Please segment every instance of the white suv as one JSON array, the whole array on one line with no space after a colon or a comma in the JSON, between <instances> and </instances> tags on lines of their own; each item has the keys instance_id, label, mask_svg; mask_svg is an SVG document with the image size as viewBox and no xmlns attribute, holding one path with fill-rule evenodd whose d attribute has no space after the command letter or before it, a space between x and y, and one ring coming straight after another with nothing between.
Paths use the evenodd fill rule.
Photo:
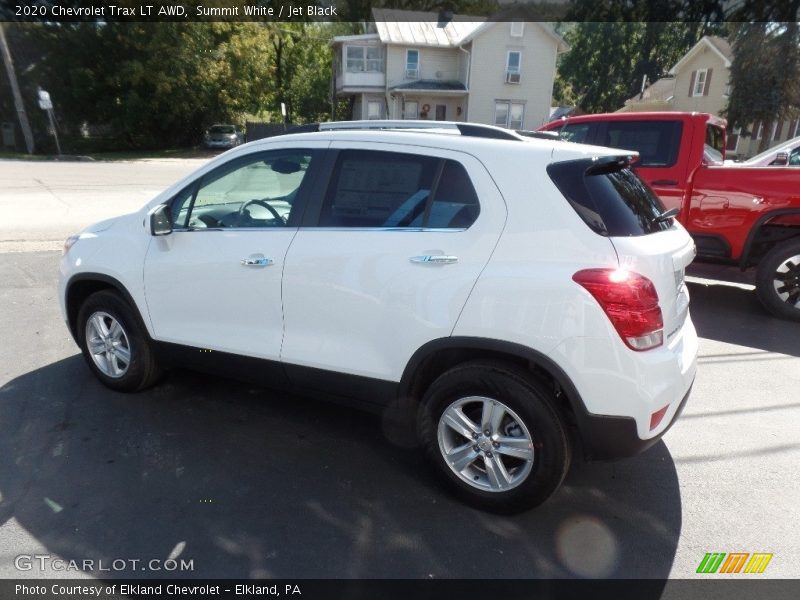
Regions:
<instances>
[{"instance_id":1,"label":"white suv","mask_svg":"<svg viewBox=\"0 0 800 600\"><path fill-rule=\"evenodd\" d=\"M177 364L254 379L270 387L324 394L382 410L392 406L414 411L419 438L442 475L463 498L488 509L512 511L539 505L559 487L575 449L588 459L631 455L655 443L675 420L687 398L696 372L697 337L689 315L684 270L694 257L693 241L628 166L636 157L622 151L520 136L494 127L452 123L374 122L315 125L315 131L279 136L234 148L162 193L139 212L99 223L68 239L61 267L60 302L65 321L96 376L114 390L135 391L155 383L164 368Z\"/></svg>"}]
</instances>

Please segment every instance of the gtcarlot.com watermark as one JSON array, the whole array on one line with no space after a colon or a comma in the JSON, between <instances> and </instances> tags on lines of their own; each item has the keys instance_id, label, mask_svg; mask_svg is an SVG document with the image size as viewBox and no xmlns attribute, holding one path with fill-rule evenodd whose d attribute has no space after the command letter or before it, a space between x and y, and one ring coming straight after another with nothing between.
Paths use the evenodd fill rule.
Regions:
<instances>
[{"instance_id":1,"label":"gtcarlot.com watermark","mask_svg":"<svg viewBox=\"0 0 800 600\"><path fill-rule=\"evenodd\" d=\"M185 572L194 570L193 559L154 559L146 560L135 558L96 559L68 560L46 554L22 554L15 557L14 562L15 568L20 571L91 572L151 571Z\"/></svg>"}]
</instances>

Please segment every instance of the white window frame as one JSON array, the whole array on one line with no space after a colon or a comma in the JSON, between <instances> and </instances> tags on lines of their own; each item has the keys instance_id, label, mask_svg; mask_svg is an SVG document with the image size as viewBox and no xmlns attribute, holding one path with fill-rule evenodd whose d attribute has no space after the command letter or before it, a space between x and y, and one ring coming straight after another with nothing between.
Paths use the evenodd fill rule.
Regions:
<instances>
[{"instance_id":1,"label":"white window frame","mask_svg":"<svg viewBox=\"0 0 800 600\"><path fill-rule=\"evenodd\" d=\"M698 69L696 72L692 96L695 97L704 96L707 83L708 79L707 77L708 69ZM701 88L701 76L702 74L702 86ZM698 87L700 87L699 92Z\"/></svg>"},{"instance_id":2,"label":"white window frame","mask_svg":"<svg viewBox=\"0 0 800 600\"><path fill-rule=\"evenodd\" d=\"M367 113L366 120L379 120L383 118L383 102L376 100L367 100L366 105ZM375 105L379 106L378 107L378 114L375 116L370 116L370 108Z\"/></svg>"},{"instance_id":3,"label":"white window frame","mask_svg":"<svg viewBox=\"0 0 800 600\"><path fill-rule=\"evenodd\" d=\"M362 45L346 45L344 48L344 68L346 73L383 73L384 69L383 64L383 51L380 46ZM348 55L350 49L357 49L361 49L363 54L361 58L350 58ZM378 51L379 56L376 58L368 58L367 54L370 49ZM351 69L351 62L360 61L360 68L355 68ZM377 67L372 69L369 67Z\"/></svg>"},{"instance_id":4,"label":"white window frame","mask_svg":"<svg viewBox=\"0 0 800 600\"><path fill-rule=\"evenodd\" d=\"M515 129L522 129L524 123L526 103L525 102L510 100L495 100L494 123L497 126ZM512 128L511 121L512 107L516 106L520 106L522 110L521 120L518 122L519 128L515 124ZM505 121L502 123L498 122L498 107L504 106L506 113Z\"/></svg>"},{"instance_id":5,"label":"white window frame","mask_svg":"<svg viewBox=\"0 0 800 600\"><path fill-rule=\"evenodd\" d=\"M406 49L405 76L406 79L418 79L420 75L420 70L421 54L419 49ZM409 60L410 53L416 53L416 66L413 68L410 67L411 64ZM413 72L417 73L414 75L409 75Z\"/></svg>"},{"instance_id":6,"label":"white window frame","mask_svg":"<svg viewBox=\"0 0 800 600\"><path fill-rule=\"evenodd\" d=\"M417 119L419 115L419 101L415 100L409 100L403 102L403 119ZM409 105L414 105L415 108L412 115L409 111Z\"/></svg>"},{"instance_id":7,"label":"white window frame","mask_svg":"<svg viewBox=\"0 0 800 600\"><path fill-rule=\"evenodd\" d=\"M770 136L770 140L775 142L778 138L777 134L779 121L777 120L773 122L772 127L772 131Z\"/></svg>"},{"instance_id":8,"label":"white window frame","mask_svg":"<svg viewBox=\"0 0 800 600\"><path fill-rule=\"evenodd\" d=\"M523 37L524 33L524 28L525 22L512 21L510 25L510 37Z\"/></svg>"},{"instance_id":9,"label":"white window frame","mask_svg":"<svg viewBox=\"0 0 800 600\"><path fill-rule=\"evenodd\" d=\"M521 77L521 68L522 50L510 50L507 51L505 75L505 83L516 85L520 83ZM512 67L510 63L510 58L512 54L518 54L518 63L516 67ZM513 75L516 75L516 81L513 81Z\"/></svg>"},{"instance_id":10,"label":"white window frame","mask_svg":"<svg viewBox=\"0 0 800 600\"><path fill-rule=\"evenodd\" d=\"M759 121L759 122L753 139L760 140L763 134L764 124L763 120Z\"/></svg>"}]
</instances>

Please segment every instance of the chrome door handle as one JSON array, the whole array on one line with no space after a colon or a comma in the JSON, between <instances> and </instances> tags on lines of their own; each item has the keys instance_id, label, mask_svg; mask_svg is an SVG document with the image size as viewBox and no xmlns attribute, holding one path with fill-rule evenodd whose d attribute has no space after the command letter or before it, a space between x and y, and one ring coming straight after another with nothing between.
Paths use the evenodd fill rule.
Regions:
<instances>
[{"instance_id":1,"label":"chrome door handle","mask_svg":"<svg viewBox=\"0 0 800 600\"><path fill-rule=\"evenodd\" d=\"M410 257L410 261L416 263L424 263L447 264L458 263L458 257L450 255L421 255Z\"/></svg>"},{"instance_id":2,"label":"chrome door handle","mask_svg":"<svg viewBox=\"0 0 800 600\"><path fill-rule=\"evenodd\" d=\"M257 266L259 267L272 265L274 262L271 258L246 258L241 260L241 265L246 266Z\"/></svg>"}]
</instances>

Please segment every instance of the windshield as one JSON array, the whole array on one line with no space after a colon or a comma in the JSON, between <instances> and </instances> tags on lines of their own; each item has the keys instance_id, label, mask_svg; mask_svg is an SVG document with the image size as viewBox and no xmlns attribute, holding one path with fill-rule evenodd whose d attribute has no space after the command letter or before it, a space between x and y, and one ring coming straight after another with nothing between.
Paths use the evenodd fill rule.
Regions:
<instances>
[{"instance_id":1,"label":"windshield","mask_svg":"<svg viewBox=\"0 0 800 600\"><path fill-rule=\"evenodd\" d=\"M210 128L210 133L232 134L235 133L235 127L230 125L215 125Z\"/></svg>"}]
</instances>

